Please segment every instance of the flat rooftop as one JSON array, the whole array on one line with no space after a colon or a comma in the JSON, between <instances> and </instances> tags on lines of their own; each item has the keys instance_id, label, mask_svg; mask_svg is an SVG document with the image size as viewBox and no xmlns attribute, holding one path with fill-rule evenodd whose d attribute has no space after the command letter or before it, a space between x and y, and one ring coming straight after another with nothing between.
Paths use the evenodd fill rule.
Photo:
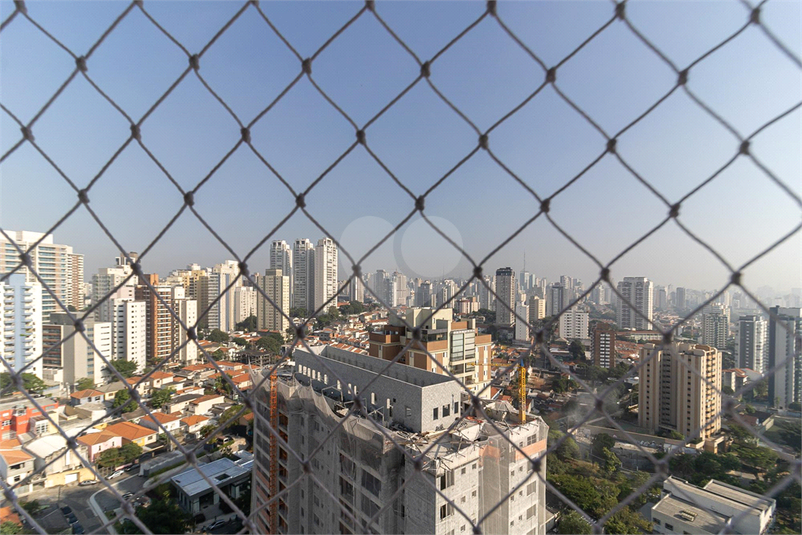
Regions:
<instances>
[{"instance_id":1,"label":"flat rooftop","mask_svg":"<svg viewBox=\"0 0 802 535\"><path fill-rule=\"evenodd\" d=\"M690 524L702 531L708 533L718 533L726 523L729 517L699 507L672 494L668 494L657 503L652 510L686 523Z\"/></svg>"},{"instance_id":2,"label":"flat rooftop","mask_svg":"<svg viewBox=\"0 0 802 535\"><path fill-rule=\"evenodd\" d=\"M205 476L214 481L217 486L225 485L239 477L249 473L253 463L252 459L235 462L227 458L221 459L199 466L200 470ZM172 483L190 497L201 495L213 489L197 469L192 468L171 478Z\"/></svg>"}]
</instances>

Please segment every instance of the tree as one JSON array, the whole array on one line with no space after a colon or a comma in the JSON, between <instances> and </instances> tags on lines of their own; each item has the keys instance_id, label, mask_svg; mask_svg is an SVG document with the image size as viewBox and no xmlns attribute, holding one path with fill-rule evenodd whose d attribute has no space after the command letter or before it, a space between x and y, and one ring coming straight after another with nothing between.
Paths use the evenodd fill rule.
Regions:
<instances>
[{"instance_id":1,"label":"tree","mask_svg":"<svg viewBox=\"0 0 802 535\"><path fill-rule=\"evenodd\" d=\"M251 315L241 322L235 324L235 330L239 331L252 332L256 331L258 328L257 316Z\"/></svg>"},{"instance_id":2,"label":"tree","mask_svg":"<svg viewBox=\"0 0 802 535\"><path fill-rule=\"evenodd\" d=\"M619 458L615 454L614 452L609 449L605 448L603 451L604 469L607 474L611 475L619 470L622 464Z\"/></svg>"},{"instance_id":3,"label":"tree","mask_svg":"<svg viewBox=\"0 0 802 535\"><path fill-rule=\"evenodd\" d=\"M339 307L340 312L344 315L360 314L364 312L365 308L362 302L356 301L351 301L350 303L343 305Z\"/></svg>"},{"instance_id":4,"label":"tree","mask_svg":"<svg viewBox=\"0 0 802 535\"><path fill-rule=\"evenodd\" d=\"M292 307L289 314L291 318L302 318L302 319L307 317L307 312L306 308L302 307Z\"/></svg>"},{"instance_id":5,"label":"tree","mask_svg":"<svg viewBox=\"0 0 802 535\"><path fill-rule=\"evenodd\" d=\"M605 457L604 452L605 449L612 451L616 441L613 437L605 433L600 433L593 436L592 441L592 453L596 460L604 460Z\"/></svg>"},{"instance_id":6,"label":"tree","mask_svg":"<svg viewBox=\"0 0 802 535\"><path fill-rule=\"evenodd\" d=\"M233 343L243 347L247 347L249 345L247 340L241 337L232 337L231 340Z\"/></svg>"},{"instance_id":7,"label":"tree","mask_svg":"<svg viewBox=\"0 0 802 535\"><path fill-rule=\"evenodd\" d=\"M485 308L481 308L477 311L476 315L483 316L486 323L491 324L495 323L496 319L496 313L493 311Z\"/></svg>"},{"instance_id":8,"label":"tree","mask_svg":"<svg viewBox=\"0 0 802 535\"><path fill-rule=\"evenodd\" d=\"M142 447L137 444L133 442L129 442L121 447L119 451L124 463L130 463L137 459L141 456L143 451Z\"/></svg>"},{"instance_id":9,"label":"tree","mask_svg":"<svg viewBox=\"0 0 802 535\"><path fill-rule=\"evenodd\" d=\"M746 413L746 414L751 415L755 414L756 410L752 405L747 404L744 409Z\"/></svg>"},{"instance_id":10,"label":"tree","mask_svg":"<svg viewBox=\"0 0 802 535\"><path fill-rule=\"evenodd\" d=\"M225 352L221 349L217 348L219 349L215 350L212 354L212 357L216 360L225 360L226 356Z\"/></svg>"},{"instance_id":11,"label":"tree","mask_svg":"<svg viewBox=\"0 0 802 535\"><path fill-rule=\"evenodd\" d=\"M133 376L136 372L137 368L137 363L132 361L128 361L123 359L117 359L109 361L112 367L116 369L123 378L129 378Z\"/></svg>"},{"instance_id":12,"label":"tree","mask_svg":"<svg viewBox=\"0 0 802 535\"><path fill-rule=\"evenodd\" d=\"M752 468L756 475L767 470L776 464L778 457L777 453L769 448L760 446L733 444L733 451L738 457L742 463Z\"/></svg>"},{"instance_id":13,"label":"tree","mask_svg":"<svg viewBox=\"0 0 802 535\"><path fill-rule=\"evenodd\" d=\"M768 383L766 379L762 379L756 383L752 390L754 397L761 399L765 399L768 394Z\"/></svg>"},{"instance_id":14,"label":"tree","mask_svg":"<svg viewBox=\"0 0 802 535\"><path fill-rule=\"evenodd\" d=\"M23 527L19 524L9 521L4 521L0 526L0 534L5 535L14 535L18 534L23 533Z\"/></svg>"},{"instance_id":15,"label":"tree","mask_svg":"<svg viewBox=\"0 0 802 535\"><path fill-rule=\"evenodd\" d=\"M20 502L20 504L26 512L32 516L36 515L44 508L38 500L31 500L33 501Z\"/></svg>"},{"instance_id":16,"label":"tree","mask_svg":"<svg viewBox=\"0 0 802 535\"><path fill-rule=\"evenodd\" d=\"M165 405L172 397L175 392L175 388L168 388L164 389L156 390L151 397L150 402L151 407L158 409Z\"/></svg>"},{"instance_id":17,"label":"tree","mask_svg":"<svg viewBox=\"0 0 802 535\"><path fill-rule=\"evenodd\" d=\"M569 436L554 450L555 455L561 460L564 461L571 459L577 459L580 455L580 451L579 447L573 438ZM566 434L561 431L554 429L549 431L548 437L549 447L560 440Z\"/></svg>"},{"instance_id":18,"label":"tree","mask_svg":"<svg viewBox=\"0 0 802 535\"><path fill-rule=\"evenodd\" d=\"M282 336L275 333L271 333L266 336L259 339L256 343L257 347L274 355L280 353L282 345L284 341Z\"/></svg>"},{"instance_id":19,"label":"tree","mask_svg":"<svg viewBox=\"0 0 802 535\"><path fill-rule=\"evenodd\" d=\"M214 432L216 430L216 426L210 424L202 427L198 432L201 439L204 439Z\"/></svg>"},{"instance_id":20,"label":"tree","mask_svg":"<svg viewBox=\"0 0 802 535\"><path fill-rule=\"evenodd\" d=\"M179 506L174 499L153 500L148 507L136 507L136 517L155 534L189 533L193 530L195 523L193 517ZM127 519L121 525L121 532L126 534L141 533L140 528Z\"/></svg>"},{"instance_id":21,"label":"tree","mask_svg":"<svg viewBox=\"0 0 802 535\"><path fill-rule=\"evenodd\" d=\"M569 346L568 350L571 355L573 360L578 361L585 360L585 349L582 343L577 340L572 340Z\"/></svg>"},{"instance_id":22,"label":"tree","mask_svg":"<svg viewBox=\"0 0 802 535\"><path fill-rule=\"evenodd\" d=\"M578 513L573 510L571 510L561 516L560 520L557 526L557 534L574 535L588 535L592 533L591 525Z\"/></svg>"},{"instance_id":23,"label":"tree","mask_svg":"<svg viewBox=\"0 0 802 535\"><path fill-rule=\"evenodd\" d=\"M22 373L21 376L23 384L23 387L27 392L35 394L41 394L48 386L39 378L35 375L30 373ZM12 385L12 381L9 372L0 373L0 391L4 391L8 388L15 389Z\"/></svg>"},{"instance_id":24,"label":"tree","mask_svg":"<svg viewBox=\"0 0 802 535\"><path fill-rule=\"evenodd\" d=\"M219 393L224 395L228 395L232 394L233 390L231 386L227 380L222 375L216 378L214 384L214 389Z\"/></svg>"},{"instance_id":25,"label":"tree","mask_svg":"<svg viewBox=\"0 0 802 535\"><path fill-rule=\"evenodd\" d=\"M77 391L92 389L95 387L94 381L90 378L82 378L77 381L75 387Z\"/></svg>"},{"instance_id":26,"label":"tree","mask_svg":"<svg viewBox=\"0 0 802 535\"><path fill-rule=\"evenodd\" d=\"M729 395L731 396L735 393L733 389L730 386L724 385L721 390L723 394Z\"/></svg>"},{"instance_id":27,"label":"tree","mask_svg":"<svg viewBox=\"0 0 802 535\"><path fill-rule=\"evenodd\" d=\"M242 405L233 405L224 411L220 416L219 421L220 425L225 424L230 419L236 415L243 407ZM237 420L235 419L226 427L229 428L237 425ZM246 410L243 414L250 413L250 410Z\"/></svg>"},{"instance_id":28,"label":"tree","mask_svg":"<svg viewBox=\"0 0 802 535\"><path fill-rule=\"evenodd\" d=\"M229 342L229 335L219 329L213 329L209 335L207 339L212 342L216 343Z\"/></svg>"},{"instance_id":29,"label":"tree","mask_svg":"<svg viewBox=\"0 0 802 535\"><path fill-rule=\"evenodd\" d=\"M124 458L119 448L114 448L103 451L98 458L96 462L97 465L103 467L115 467L125 463Z\"/></svg>"},{"instance_id":30,"label":"tree","mask_svg":"<svg viewBox=\"0 0 802 535\"><path fill-rule=\"evenodd\" d=\"M126 389L121 389L115 393L115 396L113 401L112 408L117 408L123 406L122 411L124 413L134 411L137 407L137 403L133 400L131 398L129 391Z\"/></svg>"},{"instance_id":31,"label":"tree","mask_svg":"<svg viewBox=\"0 0 802 535\"><path fill-rule=\"evenodd\" d=\"M605 525L605 532L611 534L629 535L635 533L652 533L652 524L639 513L633 510L629 507L625 507L618 512L610 517Z\"/></svg>"},{"instance_id":32,"label":"tree","mask_svg":"<svg viewBox=\"0 0 802 535\"><path fill-rule=\"evenodd\" d=\"M802 411L802 403L798 402L790 402L788 406L788 410L797 412Z\"/></svg>"}]
</instances>

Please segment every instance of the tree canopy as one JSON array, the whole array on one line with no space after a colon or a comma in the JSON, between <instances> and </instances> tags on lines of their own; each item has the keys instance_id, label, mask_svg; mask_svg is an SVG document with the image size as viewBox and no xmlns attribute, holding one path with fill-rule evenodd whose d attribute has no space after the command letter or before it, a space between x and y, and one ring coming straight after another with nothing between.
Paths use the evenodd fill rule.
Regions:
<instances>
[{"instance_id":1,"label":"tree canopy","mask_svg":"<svg viewBox=\"0 0 802 535\"><path fill-rule=\"evenodd\" d=\"M164 389L157 390L151 395L150 403L151 407L156 408L160 408L166 404L172 397L172 395L176 392L174 388L168 388Z\"/></svg>"},{"instance_id":2,"label":"tree canopy","mask_svg":"<svg viewBox=\"0 0 802 535\"><path fill-rule=\"evenodd\" d=\"M136 507L136 517L155 534L190 533L195 525L194 518L180 507L175 500L169 499L153 500L148 507ZM127 534L141 533L140 528L126 518L122 523L120 532Z\"/></svg>"},{"instance_id":3,"label":"tree canopy","mask_svg":"<svg viewBox=\"0 0 802 535\"><path fill-rule=\"evenodd\" d=\"M293 307L290 309L289 316L292 318L306 318L307 316L307 312L306 308L302 307Z\"/></svg>"},{"instance_id":4,"label":"tree canopy","mask_svg":"<svg viewBox=\"0 0 802 535\"><path fill-rule=\"evenodd\" d=\"M279 354L285 338L279 333L270 333L265 336L260 338L256 343L257 347L272 354Z\"/></svg>"},{"instance_id":5,"label":"tree canopy","mask_svg":"<svg viewBox=\"0 0 802 535\"><path fill-rule=\"evenodd\" d=\"M229 340L229 335L219 329L213 329L207 338L209 341L217 343L228 342Z\"/></svg>"},{"instance_id":6,"label":"tree canopy","mask_svg":"<svg viewBox=\"0 0 802 535\"><path fill-rule=\"evenodd\" d=\"M122 411L124 413L134 411L137 407L136 401L132 400L129 391L126 389L121 389L115 393L115 396L112 404L112 408L117 408L123 406Z\"/></svg>"},{"instance_id":7,"label":"tree canopy","mask_svg":"<svg viewBox=\"0 0 802 535\"><path fill-rule=\"evenodd\" d=\"M34 394L41 394L48 386L39 378L35 374L27 373L22 372L21 376L23 383L23 388L27 391ZM0 391L5 391L7 388L14 389L9 372L0 373Z\"/></svg>"},{"instance_id":8,"label":"tree canopy","mask_svg":"<svg viewBox=\"0 0 802 535\"><path fill-rule=\"evenodd\" d=\"M592 531L591 525L580 515L576 511L572 510L562 515L557 526L557 533L565 535L590 535Z\"/></svg>"},{"instance_id":9,"label":"tree canopy","mask_svg":"<svg viewBox=\"0 0 802 535\"><path fill-rule=\"evenodd\" d=\"M258 328L258 323L256 315L251 315L241 322L235 324L235 330L241 331L252 332L256 331Z\"/></svg>"},{"instance_id":10,"label":"tree canopy","mask_svg":"<svg viewBox=\"0 0 802 535\"><path fill-rule=\"evenodd\" d=\"M94 381L90 378L80 378L76 383L75 387L77 391L92 389L95 387Z\"/></svg>"},{"instance_id":11,"label":"tree canopy","mask_svg":"<svg viewBox=\"0 0 802 535\"><path fill-rule=\"evenodd\" d=\"M607 449L612 451L616 441L613 437L605 433L598 433L592 437L592 453L596 461L603 460L605 457L604 450Z\"/></svg>"},{"instance_id":12,"label":"tree canopy","mask_svg":"<svg viewBox=\"0 0 802 535\"><path fill-rule=\"evenodd\" d=\"M585 349L582 343L577 340L573 340L569 345L568 350L574 360L585 360Z\"/></svg>"},{"instance_id":13,"label":"tree canopy","mask_svg":"<svg viewBox=\"0 0 802 535\"><path fill-rule=\"evenodd\" d=\"M124 378L129 378L133 376L136 372L137 368L137 363L132 361L128 361L123 359L116 359L109 362Z\"/></svg>"},{"instance_id":14,"label":"tree canopy","mask_svg":"<svg viewBox=\"0 0 802 535\"><path fill-rule=\"evenodd\" d=\"M339 310L343 315L360 314L366 310L362 302L356 301L351 301L350 303L339 306Z\"/></svg>"}]
</instances>

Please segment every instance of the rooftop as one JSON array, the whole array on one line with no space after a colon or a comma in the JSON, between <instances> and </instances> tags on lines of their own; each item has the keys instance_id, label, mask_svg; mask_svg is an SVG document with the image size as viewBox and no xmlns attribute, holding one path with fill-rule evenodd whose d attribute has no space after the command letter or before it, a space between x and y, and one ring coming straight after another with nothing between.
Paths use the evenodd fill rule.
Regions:
<instances>
[{"instance_id":1,"label":"rooftop","mask_svg":"<svg viewBox=\"0 0 802 535\"><path fill-rule=\"evenodd\" d=\"M79 399L90 397L103 396L104 394L103 392L93 389L87 389L75 392L69 397Z\"/></svg>"},{"instance_id":2,"label":"rooftop","mask_svg":"<svg viewBox=\"0 0 802 535\"><path fill-rule=\"evenodd\" d=\"M203 475L214 481L217 486L224 485L229 481L239 477L250 473L253 460L239 461L235 462L225 457L218 460L198 466ZM192 468L171 478L171 482L189 496L194 496L202 494L212 490L212 487L203 478L197 469Z\"/></svg>"},{"instance_id":3,"label":"rooftop","mask_svg":"<svg viewBox=\"0 0 802 535\"><path fill-rule=\"evenodd\" d=\"M128 422L121 422L119 423L113 424L106 427L106 431L110 432L129 440L134 440L152 435L155 431L139 425Z\"/></svg>"},{"instance_id":4,"label":"rooftop","mask_svg":"<svg viewBox=\"0 0 802 535\"><path fill-rule=\"evenodd\" d=\"M661 513L692 525L701 531L707 533L718 533L728 520L727 516L711 512L692 503L682 499L672 494L669 494L664 497L653 507L653 511L657 511Z\"/></svg>"},{"instance_id":5,"label":"rooftop","mask_svg":"<svg viewBox=\"0 0 802 535\"><path fill-rule=\"evenodd\" d=\"M105 442L119 436L113 433L104 430L98 433L89 433L83 436L77 438L78 441L88 446L96 445L96 444Z\"/></svg>"}]
</instances>

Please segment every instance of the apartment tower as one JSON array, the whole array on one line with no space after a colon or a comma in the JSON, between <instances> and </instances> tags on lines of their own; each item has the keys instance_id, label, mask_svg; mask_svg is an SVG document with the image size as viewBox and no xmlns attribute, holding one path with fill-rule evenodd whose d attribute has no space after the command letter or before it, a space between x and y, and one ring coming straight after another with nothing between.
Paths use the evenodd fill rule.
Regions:
<instances>
[{"instance_id":1,"label":"apartment tower","mask_svg":"<svg viewBox=\"0 0 802 535\"><path fill-rule=\"evenodd\" d=\"M616 285L619 292L626 301L618 299L617 322L619 329L624 330L628 329L639 330L650 330L654 327L652 322L653 314L653 283L646 277L626 277Z\"/></svg>"},{"instance_id":2,"label":"apartment tower","mask_svg":"<svg viewBox=\"0 0 802 535\"><path fill-rule=\"evenodd\" d=\"M257 316L259 330L268 330L277 332L283 335L290 325L289 321L283 314L289 315L290 307L290 276L284 275L282 269L267 269L260 282L262 291L272 300L273 304L260 294L257 299L258 303Z\"/></svg>"},{"instance_id":3,"label":"apartment tower","mask_svg":"<svg viewBox=\"0 0 802 535\"><path fill-rule=\"evenodd\" d=\"M515 294L516 291L515 272L509 267L497 269L496 274L496 293L498 297L498 301L496 304L496 324L509 327L512 327L515 322L515 317L512 311L516 303Z\"/></svg>"},{"instance_id":4,"label":"apartment tower","mask_svg":"<svg viewBox=\"0 0 802 535\"><path fill-rule=\"evenodd\" d=\"M292 308L303 308L309 316L314 310L313 308L314 298L314 246L310 240L305 239L296 239L293 245L293 260L292 258L293 271Z\"/></svg>"},{"instance_id":5,"label":"apartment tower","mask_svg":"<svg viewBox=\"0 0 802 535\"><path fill-rule=\"evenodd\" d=\"M800 403L802 391L802 348L797 346L797 337L802 329L802 308L789 308L776 306L770 309L772 315L769 320L768 338L767 373L769 373L768 386L769 403L779 409L786 409L791 402Z\"/></svg>"},{"instance_id":6,"label":"apartment tower","mask_svg":"<svg viewBox=\"0 0 802 535\"><path fill-rule=\"evenodd\" d=\"M739 368L745 368L753 370L759 373L765 373L766 369L766 357L768 349L767 338L767 322L760 315L748 315L739 317L738 328L738 334L736 340L737 362Z\"/></svg>"},{"instance_id":7,"label":"apartment tower","mask_svg":"<svg viewBox=\"0 0 802 535\"><path fill-rule=\"evenodd\" d=\"M39 282L28 281L25 273L18 272L11 275L4 281L0 281L0 294L3 300L2 345L0 354L17 373L28 365L24 373L31 373L41 379L43 375L43 363L41 358L43 342L42 334L43 318L43 306L42 287Z\"/></svg>"},{"instance_id":8,"label":"apartment tower","mask_svg":"<svg viewBox=\"0 0 802 535\"><path fill-rule=\"evenodd\" d=\"M338 252L337 247L333 240L329 238L323 238L318 241L314 254L314 294L313 308L309 312L310 314L319 309L324 308L321 313L325 313L331 306L337 307L336 296L338 292Z\"/></svg>"},{"instance_id":9,"label":"apartment tower","mask_svg":"<svg viewBox=\"0 0 802 535\"><path fill-rule=\"evenodd\" d=\"M594 365L605 368L613 368L616 364L616 353L615 348L616 332L610 324L599 321L594 327L591 346L591 351Z\"/></svg>"}]
</instances>

